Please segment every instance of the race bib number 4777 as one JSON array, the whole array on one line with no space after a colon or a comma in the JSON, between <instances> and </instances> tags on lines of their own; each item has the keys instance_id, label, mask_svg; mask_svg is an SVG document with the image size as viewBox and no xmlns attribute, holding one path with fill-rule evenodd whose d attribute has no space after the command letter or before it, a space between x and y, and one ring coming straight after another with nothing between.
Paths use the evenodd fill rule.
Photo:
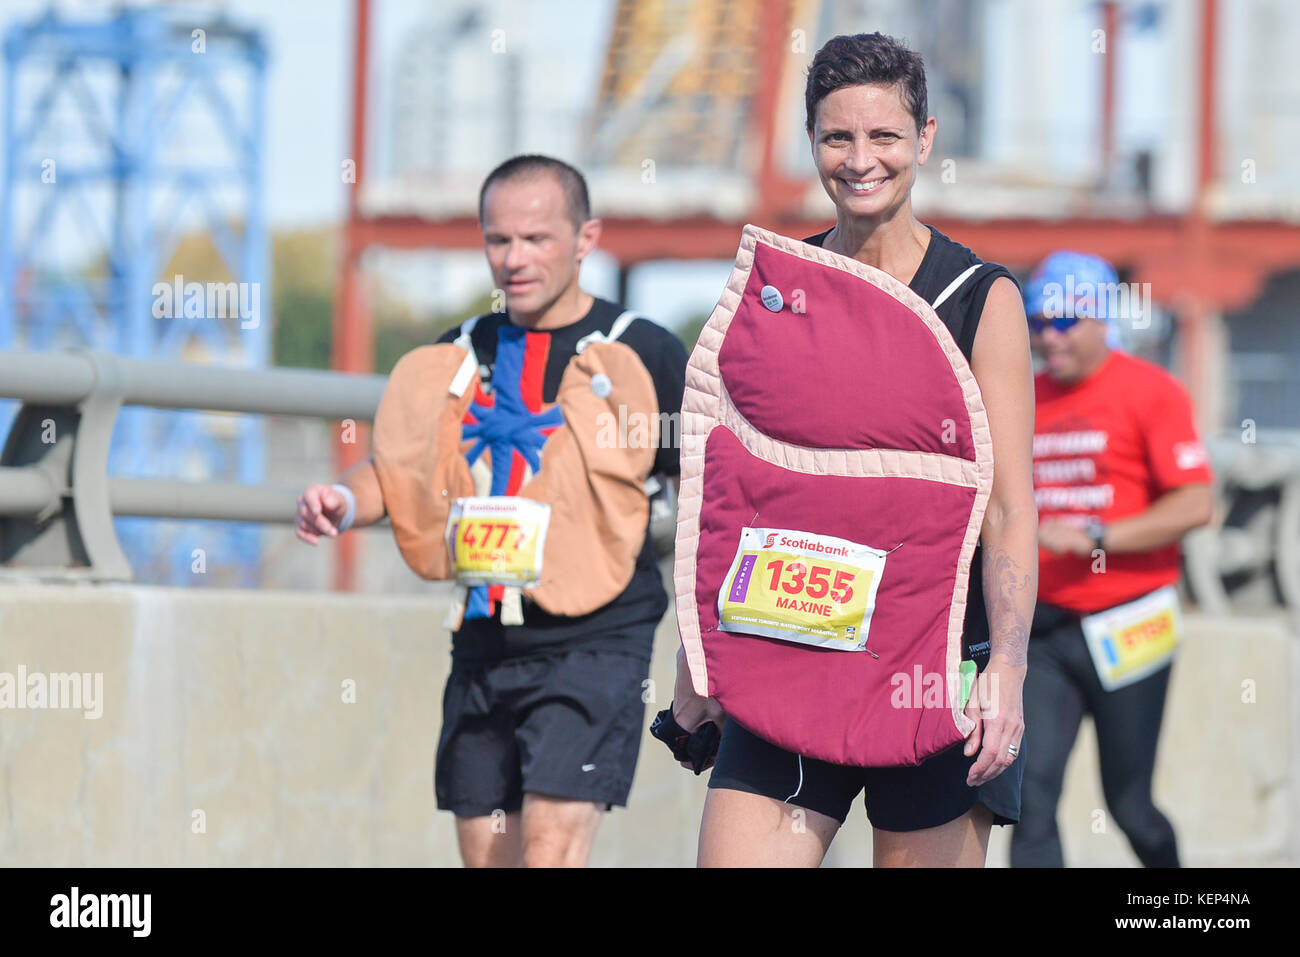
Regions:
<instances>
[{"instance_id":1,"label":"race bib number 4777","mask_svg":"<svg viewBox=\"0 0 1300 957\"><path fill-rule=\"evenodd\" d=\"M452 504L446 536L457 580L470 585L492 584L529 585L537 581L541 571L546 532L550 515L550 505L512 496L461 497Z\"/></svg>"},{"instance_id":2,"label":"race bib number 4777","mask_svg":"<svg viewBox=\"0 0 1300 957\"><path fill-rule=\"evenodd\" d=\"M752 527L742 530L739 547L718 598L720 630L745 633L847 651L864 651L887 552L839 538L790 530Z\"/></svg>"}]
</instances>

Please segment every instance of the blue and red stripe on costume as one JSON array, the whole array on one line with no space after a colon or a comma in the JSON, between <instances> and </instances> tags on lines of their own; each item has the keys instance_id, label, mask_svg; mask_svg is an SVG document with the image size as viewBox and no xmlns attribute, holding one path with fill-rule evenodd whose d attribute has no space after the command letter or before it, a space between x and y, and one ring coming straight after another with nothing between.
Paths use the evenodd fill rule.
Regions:
<instances>
[{"instance_id":1,"label":"blue and red stripe on costume","mask_svg":"<svg viewBox=\"0 0 1300 957\"><path fill-rule=\"evenodd\" d=\"M504 322L499 327L491 396L478 386L472 403L464 418L461 440L473 443L465 454L470 467L488 450L492 474L489 495L515 495L524 482L526 466L535 474L541 470L540 452L547 439L564 420L560 407L556 405L543 411L543 393L550 343L550 333L528 331ZM466 619L491 617L504 594L504 585L470 587L465 615Z\"/></svg>"}]
</instances>

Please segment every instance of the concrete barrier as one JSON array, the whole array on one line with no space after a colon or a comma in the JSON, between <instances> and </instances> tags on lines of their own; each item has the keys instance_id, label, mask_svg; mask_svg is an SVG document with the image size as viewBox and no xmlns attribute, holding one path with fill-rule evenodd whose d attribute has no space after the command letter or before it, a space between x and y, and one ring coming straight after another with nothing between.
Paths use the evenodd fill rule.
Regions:
<instances>
[{"instance_id":1,"label":"concrete barrier","mask_svg":"<svg viewBox=\"0 0 1300 957\"><path fill-rule=\"evenodd\" d=\"M450 662L448 637L441 627L447 592L443 585L416 596L341 596L327 593L8 583L0 586L0 675L90 674L90 700L76 708L0 709L0 863L11 866L394 865L458 865L452 817L434 810L432 775L442 690ZM1190 865L1293 865L1300 862L1297 837L1297 645L1283 618L1203 618L1192 614L1188 641L1176 666L1156 780L1156 798L1178 828L1184 859ZM646 736L628 809L607 815L594 851L594 865L692 865L706 782L677 767L663 747ZM1071 761L1060 817L1068 862L1075 865L1132 864L1135 859L1103 808L1093 738L1086 727ZM671 613L659 630L646 717L672 699L676 634ZM870 864L870 834L860 802L830 851L829 864ZM1007 834L998 829L990 850L990 864L1005 864ZM93 675L102 675L101 695L94 696Z\"/></svg>"}]
</instances>

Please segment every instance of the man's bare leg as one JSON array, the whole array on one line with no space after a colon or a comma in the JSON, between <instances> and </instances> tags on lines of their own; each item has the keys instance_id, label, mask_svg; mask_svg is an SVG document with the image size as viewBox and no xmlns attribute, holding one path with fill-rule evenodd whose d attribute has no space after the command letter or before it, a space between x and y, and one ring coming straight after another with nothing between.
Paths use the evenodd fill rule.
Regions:
<instances>
[{"instance_id":1,"label":"man's bare leg","mask_svg":"<svg viewBox=\"0 0 1300 957\"><path fill-rule=\"evenodd\" d=\"M526 791L523 800L523 864L527 867L583 867L587 865L601 817L603 806L593 802L554 797Z\"/></svg>"},{"instance_id":2,"label":"man's bare leg","mask_svg":"<svg viewBox=\"0 0 1300 957\"><path fill-rule=\"evenodd\" d=\"M834 818L768 797L719 787L708 791L701 824L697 866L704 867L819 867L840 825Z\"/></svg>"},{"instance_id":3,"label":"man's bare leg","mask_svg":"<svg viewBox=\"0 0 1300 957\"><path fill-rule=\"evenodd\" d=\"M519 867L523 865L522 821L520 812L513 812L502 816L456 817L457 838L462 861L465 867Z\"/></svg>"},{"instance_id":4,"label":"man's bare leg","mask_svg":"<svg viewBox=\"0 0 1300 957\"><path fill-rule=\"evenodd\" d=\"M896 832L873 829L873 867L985 867L988 842L994 815L982 804L978 803L966 814L946 824L931 828L906 832Z\"/></svg>"}]
</instances>

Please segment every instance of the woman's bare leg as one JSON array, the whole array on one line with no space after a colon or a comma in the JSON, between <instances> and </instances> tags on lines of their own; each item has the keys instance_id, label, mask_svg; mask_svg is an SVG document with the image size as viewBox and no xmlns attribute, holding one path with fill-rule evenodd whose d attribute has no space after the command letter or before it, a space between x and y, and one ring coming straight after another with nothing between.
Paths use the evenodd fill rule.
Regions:
<instances>
[{"instance_id":1,"label":"woman's bare leg","mask_svg":"<svg viewBox=\"0 0 1300 957\"><path fill-rule=\"evenodd\" d=\"M840 825L834 818L770 798L742 791L719 788L708 791L702 819L698 850L698 867L819 867Z\"/></svg>"},{"instance_id":2,"label":"woman's bare leg","mask_svg":"<svg viewBox=\"0 0 1300 957\"><path fill-rule=\"evenodd\" d=\"M994 816L983 804L977 803L968 813L944 825L915 831L897 832L873 829L873 862L875 867L985 867L988 842Z\"/></svg>"}]
</instances>

